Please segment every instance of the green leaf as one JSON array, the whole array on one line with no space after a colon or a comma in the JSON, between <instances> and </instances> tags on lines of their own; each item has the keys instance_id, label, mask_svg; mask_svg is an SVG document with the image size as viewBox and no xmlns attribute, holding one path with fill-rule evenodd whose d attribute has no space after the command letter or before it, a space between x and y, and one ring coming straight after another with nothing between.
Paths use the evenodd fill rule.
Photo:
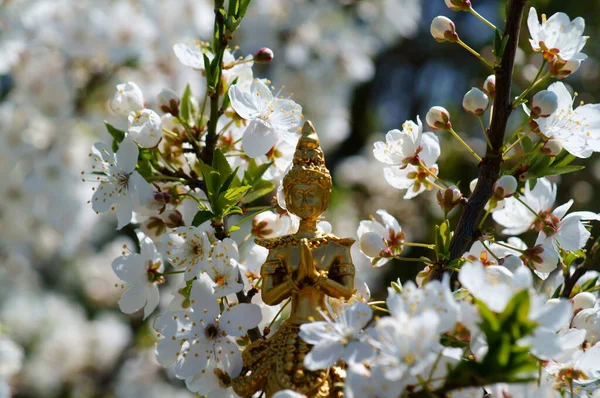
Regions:
<instances>
[{"instance_id":1,"label":"green leaf","mask_svg":"<svg viewBox=\"0 0 600 398\"><path fill-rule=\"evenodd\" d=\"M193 220L191 224L195 227L199 226L205 222L213 218L215 218L215 216L211 211L205 210L201 210L196 213Z\"/></svg>"},{"instance_id":2,"label":"green leaf","mask_svg":"<svg viewBox=\"0 0 600 398\"><path fill-rule=\"evenodd\" d=\"M220 185L220 175L218 171L207 165L203 162L199 160L199 166L202 173L203 179L206 185L208 199L211 206L214 210L216 203L216 198L218 198L218 194Z\"/></svg>"},{"instance_id":3,"label":"green leaf","mask_svg":"<svg viewBox=\"0 0 600 398\"><path fill-rule=\"evenodd\" d=\"M225 87L225 92L221 108L223 110L227 109L230 105L231 101L230 102L229 92L228 88L232 86L236 84L238 80L238 77L236 77L233 82L229 85L229 87Z\"/></svg>"},{"instance_id":4,"label":"green leaf","mask_svg":"<svg viewBox=\"0 0 600 398\"><path fill-rule=\"evenodd\" d=\"M216 206L212 207L214 211L219 213L220 216L224 216L228 214L233 214L234 210L242 215L243 211L239 207L235 206L238 202L252 186L242 186L240 187L231 188L221 193L218 198L216 202ZM239 211L231 208L236 207Z\"/></svg>"},{"instance_id":5,"label":"green leaf","mask_svg":"<svg viewBox=\"0 0 600 398\"><path fill-rule=\"evenodd\" d=\"M451 233L449 220L446 220L438 226L436 226L436 236L435 238L436 252L438 259L442 259L446 260L450 258L449 248L450 242L452 235Z\"/></svg>"},{"instance_id":6,"label":"green leaf","mask_svg":"<svg viewBox=\"0 0 600 398\"><path fill-rule=\"evenodd\" d=\"M402 284L400 278L398 278L397 281L393 281L391 282L391 286L394 290L394 291L398 293L402 293Z\"/></svg>"},{"instance_id":7,"label":"green leaf","mask_svg":"<svg viewBox=\"0 0 600 398\"><path fill-rule=\"evenodd\" d=\"M500 46L500 50L498 54L499 57L502 57L505 51L507 43L509 39L510 35L508 34L506 34L502 39Z\"/></svg>"},{"instance_id":8,"label":"green leaf","mask_svg":"<svg viewBox=\"0 0 600 398\"><path fill-rule=\"evenodd\" d=\"M255 159L251 159L248 163L248 167L244 174L244 178L243 183L246 185L252 185L260 179L272 164L273 163L265 163L257 166Z\"/></svg>"},{"instance_id":9,"label":"green leaf","mask_svg":"<svg viewBox=\"0 0 600 398\"><path fill-rule=\"evenodd\" d=\"M237 173L238 168L235 169L235 170L224 179L223 180L223 175L221 175L221 185L218 192L218 195L230 189L232 186ZM238 184L237 186L233 186L233 188L236 188L240 186Z\"/></svg>"},{"instance_id":10,"label":"green leaf","mask_svg":"<svg viewBox=\"0 0 600 398\"><path fill-rule=\"evenodd\" d=\"M555 175L559 175L566 174L574 172L579 171L585 168L585 166L579 165L571 165L573 166L551 167L549 168L536 173L536 177L541 177Z\"/></svg>"},{"instance_id":11,"label":"green leaf","mask_svg":"<svg viewBox=\"0 0 600 398\"><path fill-rule=\"evenodd\" d=\"M193 107L191 102L192 94L189 84L187 84L181 99L180 106L180 115L179 117L189 124L192 120L192 109Z\"/></svg>"},{"instance_id":12,"label":"green leaf","mask_svg":"<svg viewBox=\"0 0 600 398\"><path fill-rule=\"evenodd\" d=\"M552 166L555 167L565 166L569 165L572 161L576 159L576 157L565 150L563 150L559 155L555 157Z\"/></svg>"},{"instance_id":13,"label":"green leaf","mask_svg":"<svg viewBox=\"0 0 600 398\"><path fill-rule=\"evenodd\" d=\"M273 191L276 187L274 183L270 181L265 180L261 180L252 185L252 189L244 196L241 202L244 204L250 203L257 199L262 197L267 194Z\"/></svg>"},{"instance_id":14,"label":"green leaf","mask_svg":"<svg viewBox=\"0 0 600 398\"><path fill-rule=\"evenodd\" d=\"M479 300L475 300L475 305L479 308L482 319L482 323L479 325L489 338L490 334L491 335L500 331L500 323L497 315L489 309L485 303Z\"/></svg>"},{"instance_id":15,"label":"green leaf","mask_svg":"<svg viewBox=\"0 0 600 398\"><path fill-rule=\"evenodd\" d=\"M113 138L112 148L113 152L117 151L119 147L119 145L123 140L125 136L125 132L122 130L116 128L106 121L104 121L104 123L108 132Z\"/></svg>"},{"instance_id":16,"label":"green leaf","mask_svg":"<svg viewBox=\"0 0 600 398\"><path fill-rule=\"evenodd\" d=\"M494 32L493 45L493 51L495 56L497 57L501 57L502 38L501 33L497 28Z\"/></svg>"},{"instance_id":17,"label":"green leaf","mask_svg":"<svg viewBox=\"0 0 600 398\"><path fill-rule=\"evenodd\" d=\"M232 169L229 163L223 153L221 149L217 147L214 152L213 158L212 167L220 173L223 178L225 178L232 174Z\"/></svg>"},{"instance_id":18,"label":"green leaf","mask_svg":"<svg viewBox=\"0 0 600 398\"><path fill-rule=\"evenodd\" d=\"M524 152L527 153L532 151L535 145L531 138L529 136L523 137L520 142L520 144Z\"/></svg>"}]
</instances>

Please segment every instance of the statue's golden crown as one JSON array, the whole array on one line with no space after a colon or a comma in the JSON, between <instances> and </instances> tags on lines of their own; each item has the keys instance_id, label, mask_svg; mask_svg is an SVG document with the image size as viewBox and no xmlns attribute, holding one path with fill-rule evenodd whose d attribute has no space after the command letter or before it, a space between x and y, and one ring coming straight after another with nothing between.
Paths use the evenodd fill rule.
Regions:
<instances>
[{"instance_id":1,"label":"statue's golden crown","mask_svg":"<svg viewBox=\"0 0 600 398\"><path fill-rule=\"evenodd\" d=\"M302 174L307 175L312 174L317 175L331 179L329 171L326 166L323 152L321 148L319 139L313 125L310 121L306 121L303 126L301 137L299 138L293 160L293 166L288 174L298 177Z\"/></svg>"}]
</instances>

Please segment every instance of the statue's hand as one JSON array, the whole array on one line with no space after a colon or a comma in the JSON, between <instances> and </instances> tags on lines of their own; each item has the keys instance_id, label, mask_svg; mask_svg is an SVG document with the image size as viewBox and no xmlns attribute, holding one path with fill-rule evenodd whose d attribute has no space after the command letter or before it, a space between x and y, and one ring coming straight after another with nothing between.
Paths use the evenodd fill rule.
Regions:
<instances>
[{"instance_id":1,"label":"statue's hand","mask_svg":"<svg viewBox=\"0 0 600 398\"><path fill-rule=\"evenodd\" d=\"M314 268L313 259L312 253L307 239L301 239L299 246L299 255L300 259L298 268L297 281L301 282L305 279L310 276Z\"/></svg>"}]
</instances>

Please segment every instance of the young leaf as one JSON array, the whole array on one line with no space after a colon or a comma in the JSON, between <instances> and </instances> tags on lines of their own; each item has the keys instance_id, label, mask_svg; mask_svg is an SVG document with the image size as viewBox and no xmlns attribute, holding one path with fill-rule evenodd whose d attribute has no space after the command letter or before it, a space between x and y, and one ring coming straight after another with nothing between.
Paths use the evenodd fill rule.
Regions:
<instances>
[{"instance_id":1,"label":"young leaf","mask_svg":"<svg viewBox=\"0 0 600 398\"><path fill-rule=\"evenodd\" d=\"M191 102L192 94L189 84L187 84L181 99L180 108L180 116L186 123L191 123L192 119L192 106Z\"/></svg>"},{"instance_id":2,"label":"young leaf","mask_svg":"<svg viewBox=\"0 0 600 398\"><path fill-rule=\"evenodd\" d=\"M121 130L116 128L106 121L104 121L104 123L108 132L113 138L112 148L113 152L117 151L119 147L119 145L123 140L125 136L125 132Z\"/></svg>"},{"instance_id":3,"label":"young leaf","mask_svg":"<svg viewBox=\"0 0 600 398\"><path fill-rule=\"evenodd\" d=\"M242 198L241 203L245 204L250 203L259 198L271 192L275 189L275 185L273 182L265 180L261 180L252 185L252 189Z\"/></svg>"},{"instance_id":4,"label":"young leaf","mask_svg":"<svg viewBox=\"0 0 600 398\"><path fill-rule=\"evenodd\" d=\"M192 225L196 227L213 218L215 218L215 216L211 211L205 210L201 210L196 213L192 222Z\"/></svg>"},{"instance_id":5,"label":"young leaf","mask_svg":"<svg viewBox=\"0 0 600 398\"><path fill-rule=\"evenodd\" d=\"M221 149L217 147L214 152L212 167L220 173L223 178L225 178L232 174L232 169L229 163L225 157Z\"/></svg>"}]
</instances>

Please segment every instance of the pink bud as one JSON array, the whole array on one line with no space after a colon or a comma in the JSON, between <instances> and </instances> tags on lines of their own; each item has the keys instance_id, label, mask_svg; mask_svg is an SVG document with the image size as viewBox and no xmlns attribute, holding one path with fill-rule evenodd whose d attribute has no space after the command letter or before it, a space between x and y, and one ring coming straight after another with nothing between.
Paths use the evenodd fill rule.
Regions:
<instances>
[{"instance_id":1,"label":"pink bud","mask_svg":"<svg viewBox=\"0 0 600 398\"><path fill-rule=\"evenodd\" d=\"M448 111L444 108L439 106L433 106L426 115L426 121L429 126L433 129L444 129L446 130L451 128L450 115Z\"/></svg>"},{"instance_id":2,"label":"pink bud","mask_svg":"<svg viewBox=\"0 0 600 398\"><path fill-rule=\"evenodd\" d=\"M486 79L483 85L483 90L490 98L494 98L495 94L495 79L495 75L489 75Z\"/></svg>"},{"instance_id":3,"label":"pink bud","mask_svg":"<svg viewBox=\"0 0 600 398\"><path fill-rule=\"evenodd\" d=\"M549 138L546 142L541 149L541 152L547 155L552 157L556 156L561 152L563 148L562 143L558 140L554 138Z\"/></svg>"},{"instance_id":4,"label":"pink bud","mask_svg":"<svg viewBox=\"0 0 600 398\"><path fill-rule=\"evenodd\" d=\"M471 7L471 1L469 0L445 0L445 3L450 10L455 11L468 11Z\"/></svg>"},{"instance_id":5,"label":"pink bud","mask_svg":"<svg viewBox=\"0 0 600 398\"><path fill-rule=\"evenodd\" d=\"M503 199L512 196L516 191L518 184L516 178L511 175L504 175L497 180L493 187L494 192L494 196L499 199Z\"/></svg>"},{"instance_id":6,"label":"pink bud","mask_svg":"<svg viewBox=\"0 0 600 398\"><path fill-rule=\"evenodd\" d=\"M462 104L465 111L474 115L482 115L489 106L489 97L482 91L477 88L473 88L467 92L463 98Z\"/></svg>"},{"instance_id":7,"label":"pink bud","mask_svg":"<svg viewBox=\"0 0 600 398\"><path fill-rule=\"evenodd\" d=\"M442 16L436 16L433 20L430 26L430 32L433 37L439 42L449 41L452 42L456 42L460 39L455 29L455 25L449 18Z\"/></svg>"},{"instance_id":8,"label":"pink bud","mask_svg":"<svg viewBox=\"0 0 600 398\"><path fill-rule=\"evenodd\" d=\"M262 47L264 48L259 49L257 53L254 56L254 62L259 63L268 63L272 61L274 57L274 54L272 50L266 47Z\"/></svg>"},{"instance_id":9,"label":"pink bud","mask_svg":"<svg viewBox=\"0 0 600 398\"><path fill-rule=\"evenodd\" d=\"M574 73L578 70L581 65L582 59L573 59L566 61L561 60L556 56L553 61L549 65L549 71L551 75L557 78L562 79L567 77Z\"/></svg>"},{"instance_id":10,"label":"pink bud","mask_svg":"<svg viewBox=\"0 0 600 398\"><path fill-rule=\"evenodd\" d=\"M455 186L451 186L443 191L438 191L436 196L438 203L444 212L447 213L451 211L460 201L462 195L459 189Z\"/></svg>"},{"instance_id":11,"label":"pink bud","mask_svg":"<svg viewBox=\"0 0 600 398\"><path fill-rule=\"evenodd\" d=\"M545 118L549 116L557 110L558 106L558 96L554 92L547 90L542 90L534 95L531 102L531 117L536 118L540 117Z\"/></svg>"}]
</instances>

